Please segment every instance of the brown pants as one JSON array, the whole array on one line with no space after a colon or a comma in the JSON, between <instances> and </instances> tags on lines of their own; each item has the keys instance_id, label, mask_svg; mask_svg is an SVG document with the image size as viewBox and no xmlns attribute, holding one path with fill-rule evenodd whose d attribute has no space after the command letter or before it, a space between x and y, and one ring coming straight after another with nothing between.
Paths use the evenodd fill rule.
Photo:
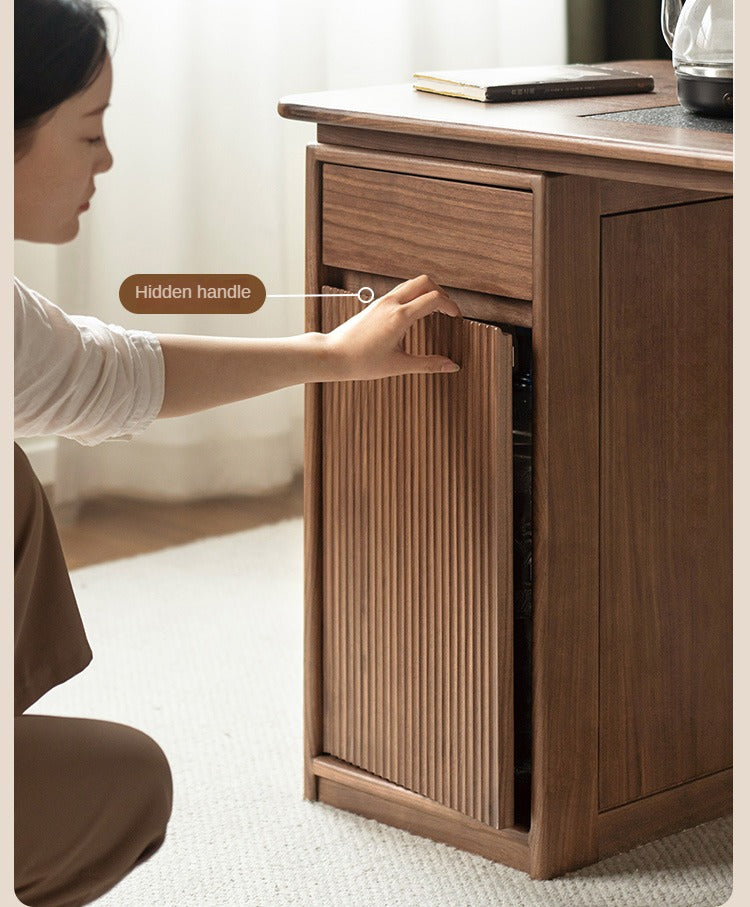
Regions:
<instances>
[{"instance_id":1,"label":"brown pants","mask_svg":"<svg viewBox=\"0 0 750 907\"><path fill-rule=\"evenodd\" d=\"M164 839L172 805L172 778L164 752L150 737L126 725L97 720L21 714L45 692L81 671L92 659L47 498L24 453L15 444L15 890L20 901L33 907L77 907L100 897L135 867L157 851Z\"/></svg>"}]
</instances>

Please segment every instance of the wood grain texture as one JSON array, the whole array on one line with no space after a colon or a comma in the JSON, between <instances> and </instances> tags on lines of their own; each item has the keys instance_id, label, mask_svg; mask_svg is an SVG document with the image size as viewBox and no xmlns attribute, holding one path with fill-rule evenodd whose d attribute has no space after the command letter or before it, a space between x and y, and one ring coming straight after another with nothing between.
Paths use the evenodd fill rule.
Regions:
<instances>
[{"instance_id":1,"label":"wood grain texture","mask_svg":"<svg viewBox=\"0 0 750 907\"><path fill-rule=\"evenodd\" d=\"M533 646L531 871L534 878L549 878L597 859L598 578L599 294L599 202L596 182L562 176L545 179L544 191L534 196L538 206L535 257L539 272L534 279L540 291L534 301L532 342L534 378L533 527Z\"/></svg>"},{"instance_id":2,"label":"wood grain texture","mask_svg":"<svg viewBox=\"0 0 750 907\"><path fill-rule=\"evenodd\" d=\"M497 829L513 825L513 678L511 337L493 326L434 314L412 325L403 348L412 355L446 354L463 365L459 373L443 375L407 375L376 381L341 382L323 386L321 431L325 441L322 477L324 751ZM321 329L326 333L360 310L359 302L324 286Z\"/></svg>"},{"instance_id":3,"label":"wood grain texture","mask_svg":"<svg viewBox=\"0 0 750 907\"><path fill-rule=\"evenodd\" d=\"M304 744L304 797L313 800L317 799L317 779L312 770L312 759L322 751L322 720L323 700L322 677L322 552L320 543L322 506L321 493L322 483L321 384L309 383L305 385L304 459L303 463L304 477L303 525L304 535ZM315 156L314 148L308 147L306 155L306 184L305 293L319 293L321 260L320 244L321 190L321 166ZM320 331L320 301L309 297L305 302L305 331Z\"/></svg>"},{"instance_id":4,"label":"wood grain texture","mask_svg":"<svg viewBox=\"0 0 750 907\"><path fill-rule=\"evenodd\" d=\"M602 504L600 808L610 808L731 766L731 503L731 289L732 267L731 200L691 204L605 219L602 232Z\"/></svg>"},{"instance_id":5,"label":"wood grain texture","mask_svg":"<svg viewBox=\"0 0 750 907\"><path fill-rule=\"evenodd\" d=\"M315 147L318 161L394 173L400 173L468 183L529 191L538 183L539 177L536 173L458 161L442 160L414 155L391 154L318 143Z\"/></svg>"},{"instance_id":6,"label":"wood grain texture","mask_svg":"<svg viewBox=\"0 0 750 907\"><path fill-rule=\"evenodd\" d=\"M458 132L456 138L439 137L433 132L412 134L322 123L317 130L317 139L321 143L360 149L492 165L499 168L577 175L640 184L657 185L730 195L734 191L731 165L718 170L702 167L700 156L694 160L668 163L652 159L646 153L628 158L606 156L606 140L601 143L602 155L579 154L574 150L558 150L536 146L526 148L520 136L517 144L507 142L504 134L485 143L474 141L474 137ZM554 123L548 122L549 128L554 129Z\"/></svg>"},{"instance_id":7,"label":"wood grain texture","mask_svg":"<svg viewBox=\"0 0 750 907\"><path fill-rule=\"evenodd\" d=\"M732 812L732 770L725 770L601 813L599 819L600 858L608 857L647 842L726 815Z\"/></svg>"},{"instance_id":8,"label":"wood grain texture","mask_svg":"<svg viewBox=\"0 0 750 907\"><path fill-rule=\"evenodd\" d=\"M531 246L532 242L532 196L527 192L324 163L323 190L322 256L326 266L375 272L405 279L420 273L429 273L438 283L529 300L532 296Z\"/></svg>"},{"instance_id":9,"label":"wood grain texture","mask_svg":"<svg viewBox=\"0 0 750 907\"><path fill-rule=\"evenodd\" d=\"M599 189L600 195L600 213L604 215L627 212L707 200L718 197L717 195L700 191L663 186L656 186L644 184L638 185L622 181L601 180Z\"/></svg>"},{"instance_id":10,"label":"wood grain texture","mask_svg":"<svg viewBox=\"0 0 750 907\"><path fill-rule=\"evenodd\" d=\"M371 775L329 756L324 756L314 759L313 768L319 776L320 798L323 802L459 848L523 871L529 872L528 834L521 829L508 828L497 831L460 813L423 796Z\"/></svg>"},{"instance_id":11,"label":"wood grain texture","mask_svg":"<svg viewBox=\"0 0 750 907\"><path fill-rule=\"evenodd\" d=\"M474 851L475 841L464 838L464 822L476 822L484 831L479 852L547 879L594 861L600 856L726 811L731 778L724 768L641 795L643 764L650 777L684 766L716 765L715 756L725 745L729 625L722 612L731 546L725 534L700 553L685 540L706 515L656 498L673 494L652 479L662 453L694 464L692 481L716 490L719 510L726 515L721 464L704 465L712 431L725 438L723 452L728 457L726 393L706 384L726 378L729 320L715 322L732 300L722 256L731 241L731 202L700 201L696 193L732 193L731 154L718 166L709 143L689 154L649 154L635 141L631 158L603 147L563 146L496 131L490 136L457 128L455 137L417 127L403 111L379 131L346 114L319 125L318 136L342 147L317 146L316 181L324 161L355 173L368 171L442 182L529 189L532 198L532 302L444 282L465 316L532 326L534 390L534 600L531 828L522 840L523 862L507 843L517 831L497 829L470 817L488 762L479 747L464 746L459 727L475 741L481 724L475 705L493 684L459 696L455 685L445 691L442 711L429 710L435 679L475 674L486 661L483 648L461 646L482 624L464 605L471 600L470 577L448 532L477 513L473 498L455 497L466 458L457 448L415 472L382 460L395 438L389 423L359 425L342 457L366 464L374 480L365 506L355 507L349 494L321 496L323 462L310 452L311 474L320 485L309 506L341 511L342 528L325 572L308 552L319 583L325 574L341 617L345 590L355 588L361 600L386 595L395 603L391 612L360 610L358 645L346 620L327 643L359 654L330 672L314 651L305 671L314 692L324 673L350 703L337 734L359 759L438 798L433 799L341 762L318 773L319 795L325 801ZM355 292L364 284L382 296L398 279L378 262L365 268L321 263L319 217L312 220L310 293L324 284ZM657 399L685 399L684 388L692 388L696 408L656 426L658 452L643 464L640 433L621 420L648 398L653 383ZM689 580L711 559L714 543L718 557L709 569L721 574L718 599L686 612L672 552L694 553ZM413 554L424 544L436 563L428 591L444 588L462 604L461 612L425 610ZM447 423L426 398L403 384L394 399L401 411L417 414L431 432ZM456 500L454 523L425 522L423 481L429 476L442 500ZM601 771L624 777L634 800L599 813ZM372 536L379 519L394 551L391 566L372 576L345 555L355 550L361 565L378 557ZM651 726L649 686L656 691L657 712L669 700L679 711L662 742L641 732ZM697 250L687 209L707 213L712 242ZM666 568L658 552L636 557L631 542L645 537L667 543ZM337 396L334 409L355 419L365 399L360 395ZM646 529L633 534L624 513L635 504L647 512ZM687 678L692 664L700 672L671 700L670 677ZM622 748L618 722L636 730L638 745ZM687 317L683 324L669 315L675 293L693 301L676 310ZM448 774L440 765L464 752L463 772ZM313 701L317 744L322 733L322 698ZM323 448L319 396L310 411ZM306 770L314 777L320 758L309 745ZM310 614L320 615L321 595L310 590ZM663 240L647 217L665 217ZM714 735L707 702L719 703ZM683 466L663 474L688 482ZM643 662L637 621L648 637ZM664 595L657 599L640 594L650 584ZM423 804L444 812L425 821ZM387 402L382 394L369 400L375 412ZM600 100L622 106L645 97ZM399 717L379 727L384 708ZM706 412L718 393L724 410ZM634 218L635 229L613 228L627 218ZM362 242L378 243L380 234L371 229ZM329 464L326 482L336 487L336 472ZM696 289L713 313L708 322ZM599 654L607 662L599 687ZM664 149L680 137L663 135ZM608 237L600 250L600 224ZM699 711L686 717L688 701ZM372 676L373 664L388 668Z\"/></svg>"},{"instance_id":12,"label":"wood grain texture","mask_svg":"<svg viewBox=\"0 0 750 907\"><path fill-rule=\"evenodd\" d=\"M622 66L654 75L657 87L653 93L621 96L494 104L444 97L414 90L410 84L393 85L320 92L284 97L277 106L282 116L357 129L447 140L463 140L482 145L524 149L522 153L545 152L563 153L579 158L639 161L691 169L732 173L732 135L706 131L644 125L592 118L590 114L677 104L675 75L670 61L630 61Z\"/></svg>"},{"instance_id":13,"label":"wood grain texture","mask_svg":"<svg viewBox=\"0 0 750 907\"><path fill-rule=\"evenodd\" d=\"M463 317L483 321L528 327L532 327L532 307L530 301L524 301L470 291L442 284L443 288L457 304ZM339 269L328 269L331 279L335 278L335 286L356 293L363 287L370 287L378 298L396 287L400 280L367 272Z\"/></svg>"}]
</instances>

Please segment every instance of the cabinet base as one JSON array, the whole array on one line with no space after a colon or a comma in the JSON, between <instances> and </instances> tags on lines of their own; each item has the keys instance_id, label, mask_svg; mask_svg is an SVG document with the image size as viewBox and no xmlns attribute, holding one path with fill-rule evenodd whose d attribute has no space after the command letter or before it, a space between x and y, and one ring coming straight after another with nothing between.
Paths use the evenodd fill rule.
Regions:
<instances>
[{"instance_id":1,"label":"cabinet base","mask_svg":"<svg viewBox=\"0 0 750 907\"><path fill-rule=\"evenodd\" d=\"M530 833L520 828L493 829L429 799L372 775L333 757L323 755L313 758L311 767L317 783L317 800L483 857L531 874ZM732 811L732 770L729 769L599 814L599 860L676 832L726 815Z\"/></svg>"},{"instance_id":2,"label":"cabinet base","mask_svg":"<svg viewBox=\"0 0 750 907\"><path fill-rule=\"evenodd\" d=\"M526 872L530 871L528 832L518 828L494 829L425 797L363 771L330 756L320 756L313 759L312 766L318 782L317 799L331 805L481 856Z\"/></svg>"},{"instance_id":3,"label":"cabinet base","mask_svg":"<svg viewBox=\"0 0 750 907\"><path fill-rule=\"evenodd\" d=\"M599 843L600 859L631 849L636 846L727 815L732 812L732 769L727 769L599 814Z\"/></svg>"}]
</instances>

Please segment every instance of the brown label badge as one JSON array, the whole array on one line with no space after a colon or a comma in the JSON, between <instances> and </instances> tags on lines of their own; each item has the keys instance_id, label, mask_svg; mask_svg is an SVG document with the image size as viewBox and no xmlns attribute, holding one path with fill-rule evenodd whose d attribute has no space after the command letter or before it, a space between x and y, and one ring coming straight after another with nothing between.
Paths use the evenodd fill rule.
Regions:
<instances>
[{"instance_id":1,"label":"brown label badge","mask_svg":"<svg viewBox=\"0 0 750 907\"><path fill-rule=\"evenodd\" d=\"M258 277L247 274L135 274L125 279L121 285L119 295L122 305L130 312L144 314L249 314L258 310L266 299L266 288Z\"/></svg>"}]
</instances>

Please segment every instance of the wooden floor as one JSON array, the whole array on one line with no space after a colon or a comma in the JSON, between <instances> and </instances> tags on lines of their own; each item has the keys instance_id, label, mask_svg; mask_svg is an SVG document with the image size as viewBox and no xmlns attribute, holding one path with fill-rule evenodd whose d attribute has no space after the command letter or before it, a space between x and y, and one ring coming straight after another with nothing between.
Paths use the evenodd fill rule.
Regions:
<instances>
[{"instance_id":1,"label":"wooden floor","mask_svg":"<svg viewBox=\"0 0 750 907\"><path fill-rule=\"evenodd\" d=\"M70 522L58 518L57 524L68 568L72 569L153 551L211 536L227 534L302 515L303 483L300 474L288 488L279 493L263 497L226 497L188 503L165 503L108 495L85 501L77 518Z\"/></svg>"}]
</instances>

